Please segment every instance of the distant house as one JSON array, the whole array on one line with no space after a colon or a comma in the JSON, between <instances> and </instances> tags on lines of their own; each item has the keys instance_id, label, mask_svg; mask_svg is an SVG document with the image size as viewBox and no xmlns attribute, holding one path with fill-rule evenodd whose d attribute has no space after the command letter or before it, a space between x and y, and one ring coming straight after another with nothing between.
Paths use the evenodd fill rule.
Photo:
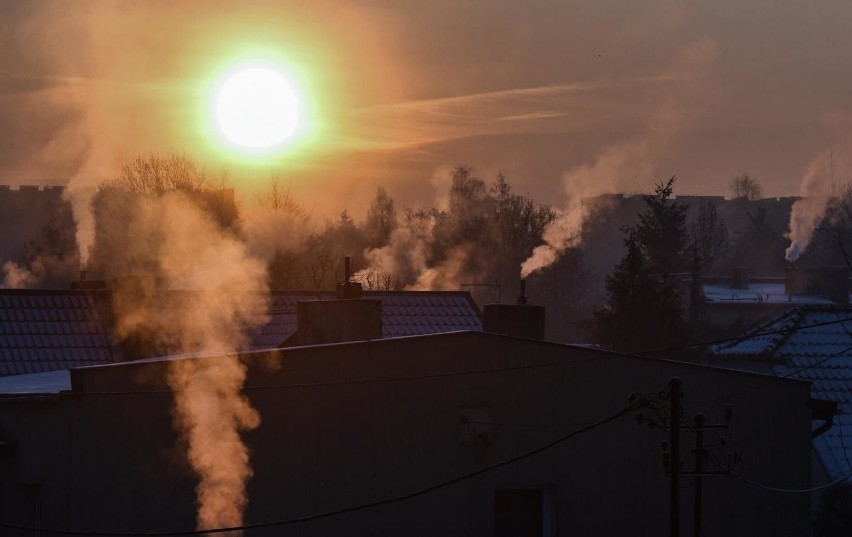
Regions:
<instances>
[{"instance_id":1,"label":"distant house","mask_svg":"<svg viewBox=\"0 0 852 537\"><path fill-rule=\"evenodd\" d=\"M849 270L845 267L817 267L789 268L785 277L749 277L746 267L734 268L732 278L704 278L702 284L704 298L703 319L712 324L745 328L774 317L788 310L802 306L844 306L850 302Z\"/></svg>"},{"instance_id":2,"label":"distant house","mask_svg":"<svg viewBox=\"0 0 852 537\"><path fill-rule=\"evenodd\" d=\"M716 366L762 372L780 377L806 380L812 383L811 394L813 398L837 403L838 414L829 428L820 434L821 421L814 422L813 427L817 432L812 444L817 455L819 472L814 475L816 485L852 474L852 308L833 306L800 306L784 312L750 331L751 337L712 348L709 363Z\"/></svg>"},{"instance_id":3,"label":"distant house","mask_svg":"<svg viewBox=\"0 0 852 537\"><path fill-rule=\"evenodd\" d=\"M114 332L112 290L0 290L0 376L37 373L160 355L157 349L148 349L144 355L137 356L118 341ZM381 300L382 308L381 338L385 338L467 330L482 330L482 322L479 310L468 292L364 292L364 298ZM255 350L278 348L297 331L296 310L298 302L334 299L334 292L273 292L270 296L268 315L270 320L252 337L251 348ZM164 307L168 307L168 297L163 300Z\"/></svg>"},{"instance_id":4,"label":"distant house","mask_svg":"<svg viewBox=\"0 0 852 537\"><path fill-rule=\"evenodd\" d=\"M249 531L246 536L313 535L662 535L668 531L670 486L661 445L669 433L637 424L629 393L658 397L671 377L681 378L688 423L699 409L718 422L727 403L735 415L726 433L746 463L733 465L736 475L703 478L703 528L707 536L808 535L810 522L808 495L769 493L744 480L788 489L810 486L810 388L807 382L699 365L619 354L484 332L470 331L286 348L240 354L248 373L243 392L262 417L258 429L242 434L252 455L245 523L269 525ZM164 532L196 529L196 484L173 426L173 399L165 379L173 362L190 359L211 365L223 356L196 356L145 360L0 379L0 523L40 529L91 532ZM694 480L684 475L679 488L682 532L692 527ZM726 469L725 452L717 435L707 432L708 470ZM683 469L693 468L689 429L683 433ZM34 535L33 530L5 528L4 535Z\"/></svg>"}]
</instances>

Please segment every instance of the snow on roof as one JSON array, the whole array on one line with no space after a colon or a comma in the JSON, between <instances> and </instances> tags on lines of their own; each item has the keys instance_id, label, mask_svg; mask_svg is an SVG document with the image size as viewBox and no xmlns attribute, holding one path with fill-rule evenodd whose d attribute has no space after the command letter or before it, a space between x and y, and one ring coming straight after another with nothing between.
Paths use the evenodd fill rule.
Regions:
<instances>
[{"instance_id":1,"label":"snow on roof","mask_svg":"<svg viewBox=\"0 0 852 537\"><path fill-rule=\"evenodd\" d=\"M747 289L734 288L729 284L703 284L702 286L706 301L712 303L758 303L808 305L833 305L832 300L827 296L799 294L788 295L785 291L785 283L750 283Z\"/></svg>"},{"instance_id":2,"label":"snow on roof","mask_svg":"<svg viewBox=\"0 0 852 537\"><path fill-rule=\"evenodd\" d=\"M852 307L821 307L807 306L787 311L753 330L751 334L776 332L714 347L711 351L717 365L735 366L732 361L738 359L768 359L773 373L778 376L806 380L812 383L811 395L815 398L837 402L840 413L835 419L834 425L829 431L814 439L814 446L826 470L832 477L837 478L852 472L846 458L852 461Z\"/></svg>"},{"instance_id":3,"label":"snow on roof","mask_svg":"<svg viewBox=\"0 0 852 537\"><path fill-rule=\"evenodd\" d=\"M34 374L16 375L0 377L0 394L9 395L38 394L57 394L62 391L67 391L71 389L71 378L69 369Z\"/></svg>"}]
</instances>

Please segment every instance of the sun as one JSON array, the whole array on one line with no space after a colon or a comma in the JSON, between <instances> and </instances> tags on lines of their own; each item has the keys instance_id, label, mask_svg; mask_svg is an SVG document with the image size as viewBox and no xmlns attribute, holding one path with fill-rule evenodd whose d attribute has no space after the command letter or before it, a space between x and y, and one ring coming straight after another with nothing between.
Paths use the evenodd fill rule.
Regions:
<instances>
[{"instance_id":1,"label":"sun","mask_svg":"<svg viewBox=\"0 0 852 537\"><path fill-rule=\"evenodd\" d=\"M281 146L290 141L299 126L300 110L298 98L293 88L281 73L268 68L254 67L241 70L229 76L220 87L216 101L216 119L223 135L232 143L245 148L258 149L266 149Z\"/></svg>"}]
</instances>

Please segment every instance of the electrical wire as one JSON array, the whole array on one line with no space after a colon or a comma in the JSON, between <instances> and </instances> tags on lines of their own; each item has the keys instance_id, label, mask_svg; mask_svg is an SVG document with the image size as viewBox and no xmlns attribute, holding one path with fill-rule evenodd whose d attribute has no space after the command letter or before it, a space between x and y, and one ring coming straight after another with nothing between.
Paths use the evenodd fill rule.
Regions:
<instances>
[{"instance_id":1,"label":"electrical wire","mask_svg":"<svg viewBox=\"0 0 852 537\"><path fill-rule=\"evenodd\" d=\"M786 493L790 494L803 493L810 493L822 490L839 484L851 478L852 478L852 472L849 473L841 477L834 481L821 485L813 487L797 489L776 487L764 484L750 479L731 470L730 475L760 489L778 493Z\"/></svg>"},{"instance_id":2,"label":"electrical wire","mask_svg":"<svg viewBox=\"0 0 852 537\"><path fill-rule=\"evenodd\" d=\"M831 360L848 352L852 351L852 346L850 346L808 365L782 375L770 376L768 374L769 380L748 388L734 392L730 392L718 397L698 403L693 404L685 411L692 411L697 408L728 399L741 396L761 389L773 384L776 379L792 379L803 372L819 366Z\"/></svg>"},{"instance_id":3,"label":"electrical wire","mask_svg":"<svg viewBox=\"0 0 852 537\"><path fill-rule=\"evenodd\" d=\"M614 421L640 408L640 404L631 404L617 413L559 437L535 449L459 476L401 495L307 516L227 527L198 530L143 532L117 532L66 530L33 527L0 522L0 528L4 528L58 535L72 535L77 536L86 535L96 537L149 537L207 535L283 526L308 522L400 502L424 495L430 492L456 484L532 457L555 447L573 438Z\"/></svg>"},{"instance_id":4,"label":"electrical wire","mask_svg":"<svg viewBox=\"0 0 852 537\"><path fill-rule=\"evenodd\" d=\"M825 326L852 321L852 316L847 318L793 327L794 328L786 328L756 332L740 336L710 340L690 344L660 348L642 351L627 353L632 355L643 356L647 354L692 349L698 347L745 341L746 340L768 335L791 333L801 330Z\"/></svg>"},{"instance_id":5,"label":"electrical wire","mask_svg":"<svg viewBox=\"0 0 852 537\"><path fill-rule=\"evenodd\" d=\"M849 459L845 444L844 435L842 425L842 420L839 416L838 421L838 433L840 440L842 451L847 465L847 469L852 473L852 464Z\"/></svg>"}]
</instances>

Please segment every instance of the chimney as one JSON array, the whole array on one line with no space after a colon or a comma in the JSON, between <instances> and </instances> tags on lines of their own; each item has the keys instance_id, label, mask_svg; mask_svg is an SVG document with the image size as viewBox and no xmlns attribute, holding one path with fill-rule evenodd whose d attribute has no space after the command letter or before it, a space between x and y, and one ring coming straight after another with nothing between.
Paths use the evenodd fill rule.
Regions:
<instances>
[{"instance_id":1,"label":"chimney","mask_svg":"<svg viewBox=\"0 0 852 537\"><path fill-rule=\"evenodd\" d=\"M732 272L731 287L735 289L748 289L748 271L747 267L738 266L740 267L733 267Z\"/></svg>"},{"instance_id":2,"label":"chimney","mask_svg":"<svg viewBox=\"0 0 852 537\"><path fill-rule=\"evenodd\" d=\"M348 255L345 259L345 281L337 286L337 300L299 301L297 308L297 325L298 345L310 345L381 339L382 335L382 301L362 298L362 287L359 283L351 281L351 262Z\"/></svg>"},{"instance_id":3,"label":"chimney","mask_svg":"<svg viewBox=\"0 0 852 537\"><path fill-rule=\"evenodd\" d=\"M527 305L527 301L525 281L523 277L520 281L520 293L517 299L517 305Z\"/></svg>"},{"instance_id":4,"label":"chimney","mask_svg":"<svg viewBox=\"0 0 852 537\"><path fill-rule=\"evenodd\" d=\"M361 299L363 292L362 284L351 281L351 258L347 256L344 258L345 266L344 282L337 285L337 295L338 299Z\"/></svg>"},{"instance_id":5,"label":"chimney","mask_svg":"<svg viewBox=\"0 0 852 537\"><path fill-rule=\"evenodd\" d=\"M806 274L805 269L791 265L785 270L785 293L790 297L793 295L804 294L806 290Z\"/></svg>"},{"instance_id":6,"label":"chimney","mask_svg":"<svg viewBox=\"0 0 852 537\"><path fill-rule=\"evenodd\" d=\"M70 288L73 290L102 290L107 288L103 275L103 274L97 271L85 270L80 270L80 279L70 283Z\"/></svg>"},{"instance_id":7,"label":"chimney","mask_svg":"<svg viewBox=\"0 0 852 537\"><path fill-rule=\"evenodd\" d=\"M484 331L494 333L532 339L543 340L545 335L545 308L541 306L529 305L525 287L525 282L523 278L520 283L520 294L515 304L488 304L484 306Z\"/></svg>"},{"instance_id":8,"label":"chimney","mask_svg":"<svg viewBox=\"0 0 852 537\"><path fill-rule=\"evenodd\" d=\"M300 301L297 307L297 327L298 341L300 345L309 345L380 339L382 335L382 304L381 300L357 299L340 299L332 300Z\"/></svg>"}]
</instances>

